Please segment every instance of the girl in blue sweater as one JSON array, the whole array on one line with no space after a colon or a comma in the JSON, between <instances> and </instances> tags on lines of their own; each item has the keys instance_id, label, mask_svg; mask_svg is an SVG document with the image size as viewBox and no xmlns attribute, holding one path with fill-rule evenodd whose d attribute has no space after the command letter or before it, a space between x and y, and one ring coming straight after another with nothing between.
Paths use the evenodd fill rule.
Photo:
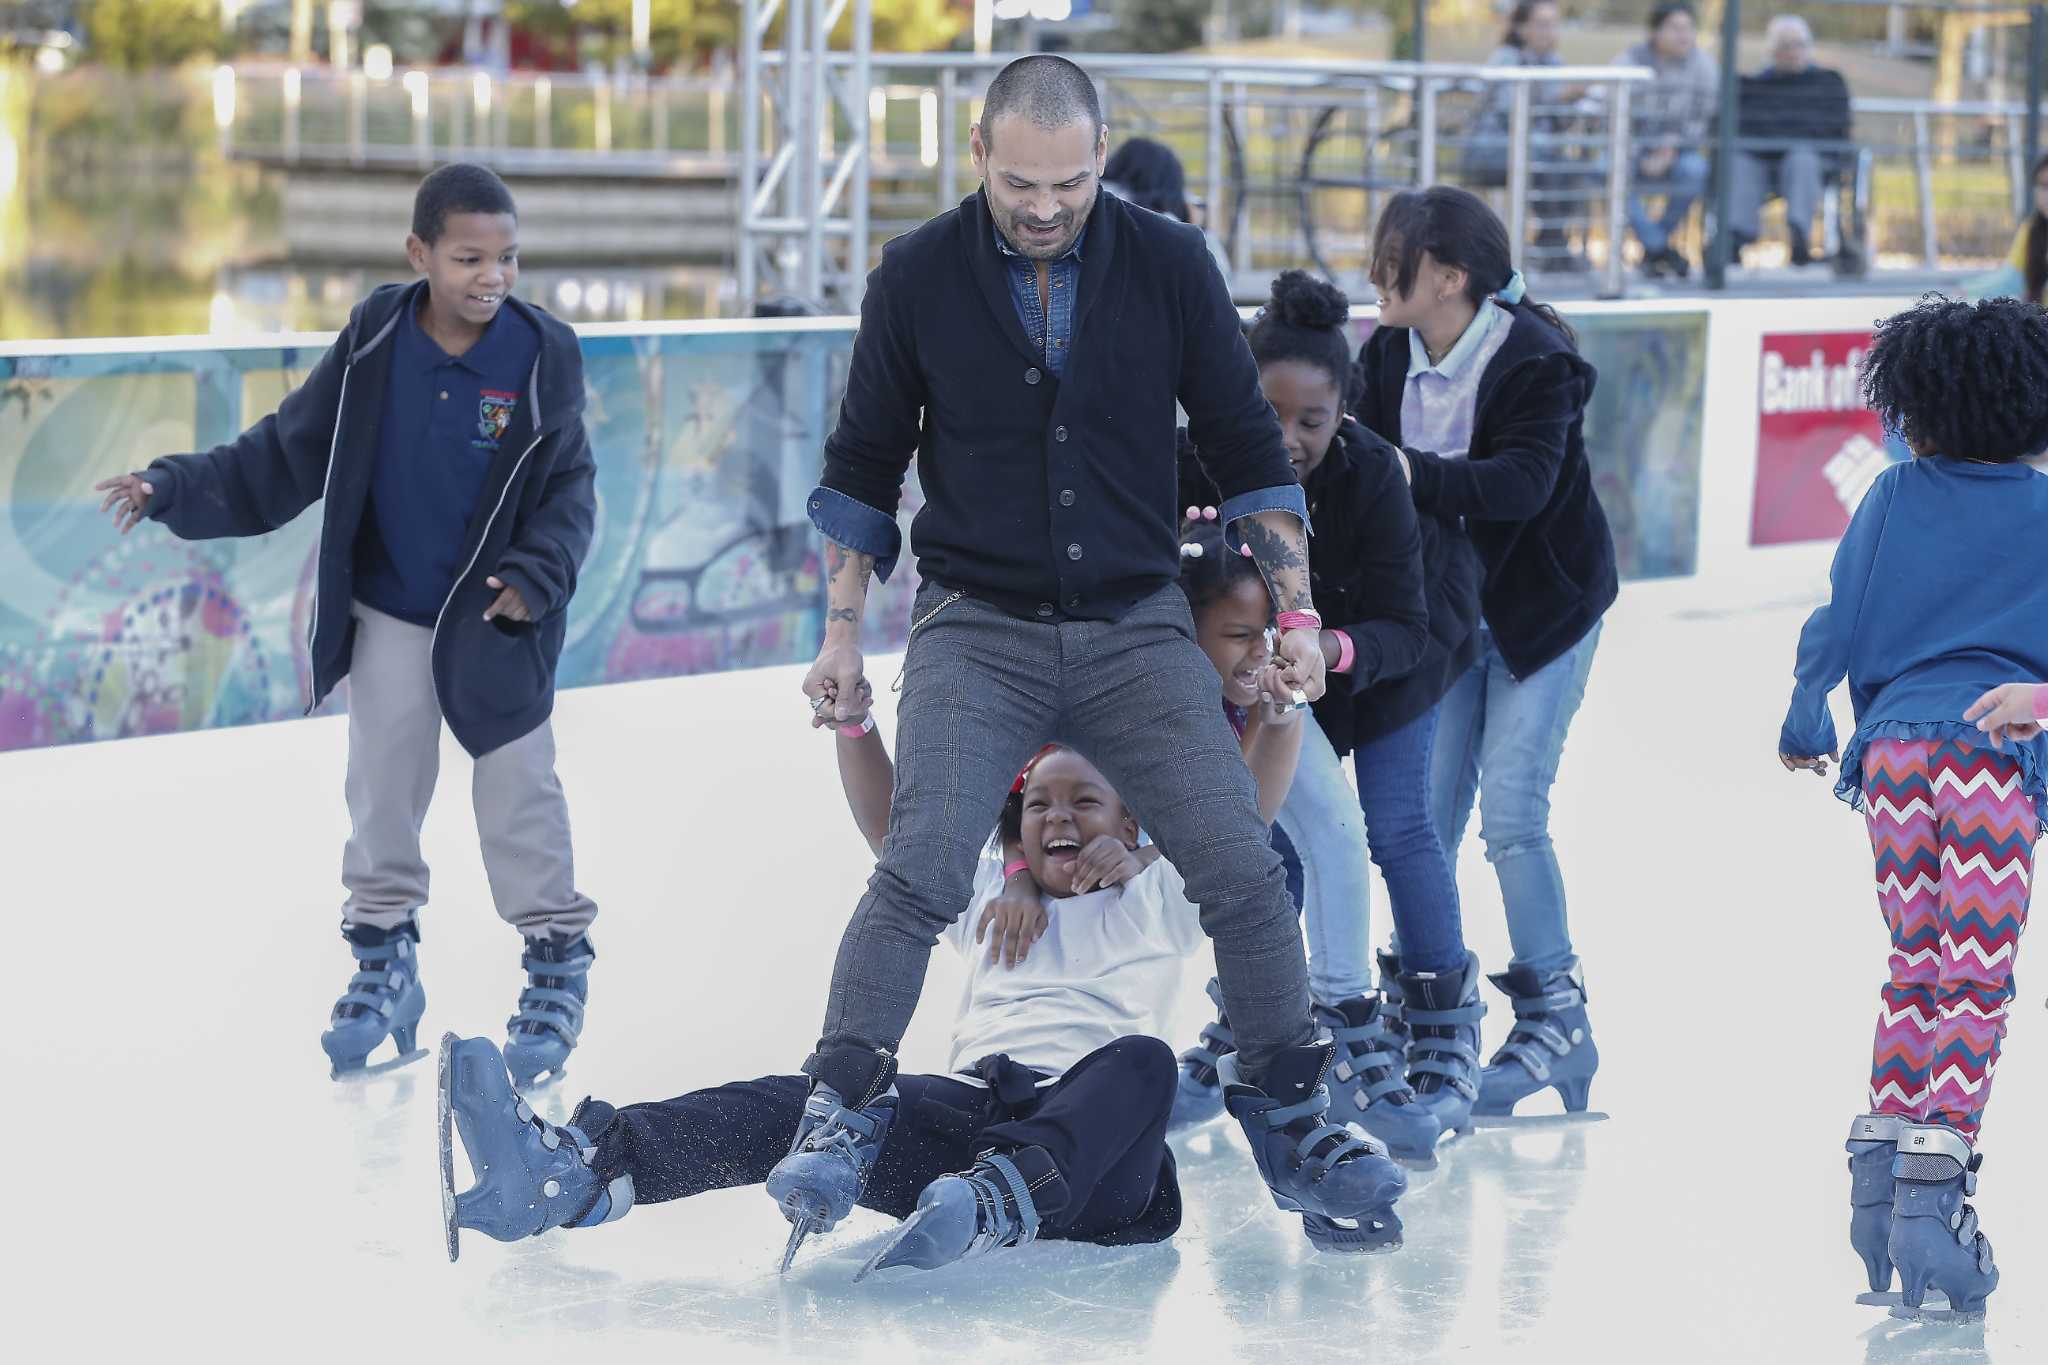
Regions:
<instances>
[{"instance_id":1,"label":"girl in blue sweater","mask_svg":"<svg viewBox=\"0 0 2048 1365\"><path fill-rule=\"evenodd\" d=\"M2033 849L2047 797L2048 743L2037 730L2006 730L1989 745L1972 720L1987 689L2014 678L2048 677L2048 487L2039 453L2048 447L2048 312L2014 299L1968 304L1932 297L1880 324L1864 367L1866 401L1921 457L1884 470L1861 503L1834 557L1831 600L1813 613L1799 639L1795 690L1777 747L1784 768L1824 773L1839 753L1838 795L1863 810L1872 836L1879 904L1893 941L1876 1034L1868 1113L1854 1121L1849 1140L1853 1246L1864 1261L1873 1295L1887 1290L1896 1265L1906 1307L1918 1311L1930 1293L1945 1293L1955 1313L1978 1312L1999 1278L1966 1196L1976 1188L1976 1140L2013 997L2012 965L2027 913ZM1846 676L1856 729L1841 749L1826 698Z\"/></svg>"}]
</instances>

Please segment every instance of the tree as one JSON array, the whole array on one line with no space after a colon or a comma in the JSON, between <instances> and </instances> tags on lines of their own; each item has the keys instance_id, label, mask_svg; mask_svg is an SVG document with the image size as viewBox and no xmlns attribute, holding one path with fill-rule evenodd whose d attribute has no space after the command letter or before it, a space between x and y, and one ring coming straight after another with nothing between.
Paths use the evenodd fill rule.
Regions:
<instances>
[{"instance_id":1,"label":"tree","mask_svg":"<svg viewBox=\"0 0 2048 1365\"><path fill-rule=\"evenodd\" d=\"M170 66L219 53L224 39L218 0L83 0L82 11L90 58L109 65L132 70L156 66Z\"/></svg>"}]
</instances>

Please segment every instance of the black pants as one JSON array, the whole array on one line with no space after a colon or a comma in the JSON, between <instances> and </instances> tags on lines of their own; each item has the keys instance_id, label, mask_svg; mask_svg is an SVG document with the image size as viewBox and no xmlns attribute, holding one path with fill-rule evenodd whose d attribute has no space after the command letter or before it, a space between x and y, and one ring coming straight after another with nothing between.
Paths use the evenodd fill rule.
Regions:
<instances>
[{"instance_id":1,"label":"black pants","mask_svg":"<svg viewBox=\"0 0 2048 1365\"><path fill-rule=\"evenodd\" d=\"M969 1169L981 1153L1040 1149L1063 1180L1042 1191L1040 1236L1115 1245L1163 1241L1179 1228L1182 1201L1165 1133L1176 1083L1176 1058L1166 1043L1153 1037L1126 1036L1090 1054L1050 1086L1032 1086L1033 1074L995 1057L983 1066L994 1082L987 1090L946 1075L899 1075L897 1115L860 1205L899 1218L908 1215L925 1187L940 1176ZM600 1180L631 1174L636 1204L670 1201L712 1190L762 1183L787 1150L812 1083L802 1076L772 1076L622 1108L593 1135Z\"/></svg>"}]
</instances>

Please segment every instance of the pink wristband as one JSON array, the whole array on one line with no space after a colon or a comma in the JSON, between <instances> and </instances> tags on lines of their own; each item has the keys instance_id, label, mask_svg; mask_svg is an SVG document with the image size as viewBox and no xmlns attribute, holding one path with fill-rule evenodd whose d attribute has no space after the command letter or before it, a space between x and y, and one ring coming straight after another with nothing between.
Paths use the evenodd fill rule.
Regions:
<instances>
[{"instance_id":1,"label":"pink wristband","mask_svg":"<svg viewBox=\"0 0 2048 1365\"><path fill-rule=\"evenodd\" d=\"M1332 670L1338 673L1349 673L1355 661L1355 645L1348 633L1342 630L1332 630L1338 641L1338 658Z\"/></svg>"},{"instance_id":2,"label":"pink wristband","mask_svg":"<svg viewBox=\"0 0 2048 1365\"><path fill-rule=\"evenodd\" d=\"M858 723L843 723L836 727L835 732L840 739L850 739L862 737L875 730L875 723L872 714L861 718Z\"/></svg>"},{"instance_id":3,"label":"pink wristband","mask_svg":"<svg viewBox=\"0 0 2048 1365\"><path fill-rule=\"evenodd\" d=\"M1019 858L1008 863L1004 866L1003 873L1005 880L1028 868L1027 860Z\"/></svg>"},{"instance_id":4,"label":"pink wristband","mask_svg":"<svg viewBox=\"0 0 2048 1365\"><path fill-rule=\"evenodd\" d=\"M2048 721L2048 682L2036 686L2033 691L2033 711L2036 721Z\"/></svg>"},{"instance_id":5,"label":"pink wristband","mask_svg":"<svg viewBox=\"0 0 2048 1365\"><path fill-rule=\"evenodd\" d=\"M1316 611L1280 611L1275 622L1282 632L1297 629L1321 630L1323 623L1321 617Z\"/></svg>"}]
</instances>

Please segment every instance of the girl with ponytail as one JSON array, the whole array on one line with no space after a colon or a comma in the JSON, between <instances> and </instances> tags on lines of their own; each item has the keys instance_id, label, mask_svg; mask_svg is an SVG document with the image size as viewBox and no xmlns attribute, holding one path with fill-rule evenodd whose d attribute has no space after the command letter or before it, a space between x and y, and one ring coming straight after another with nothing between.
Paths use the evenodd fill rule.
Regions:
<instances>
[{"instance_id":1,"label":"girl with ponytail","mask_svg":"<svg viewBox=\"0 0 2048 1365\"><path fill-rule=\"evenodd\" d=\"M1433 817L1453 861L1476 797L1487 854L1499 877L1515 956L1492 980L1513 1001L1516 1025L1483 1072L1476 1113L1504 1117L1527 1096L1555 1086L1568 1112L1584 1111L1597 1058L1586 1016L1584 980L1568 929L1563 882L1548 829L1549 799L1570 721L1582 700L1603 614L1618 594L1614 548L1587 461L1582 422L1596 373L1577 353L1573 334L1552 309L1531 301L1512 263L1506 229L1482 200L1461 189L1439 186L1395 195L1382 214L1374 238L1371 277L1381 297L1379 325L1360 353L1351 407L1358 420L1400 448L1419 512L1463 524L1482 565L1480 658L1456 680L1443 700L1430 776Z\"/></svg>"},{"instance_id":2,"label":"girl with ponytail","mask_svg":"<svg viewBox=\"0 0 2048 1365\"><path fill-rule=\"evenodd\" d=\"M1300 863L1316 1015L1338 1042L1341 1064L1331 1072L1332 1113L1367 1128L1403 1160L1427 1165L1443 1132L1465 1126L1477 1086L1477 997L1460 1002L1468 961L1460 933L1455 884L1428 813L1427 782L1436 700L1471 654L1477 611L1477 566L1461 532L1441 523L1419 525L1396 450L1344 415L1343 395L1351 360L1346 331L1350 303L1338 289L1299 270L1281 274L1249 337L1264 393L1276 411L1293 468L1311 509L1310 570L1317 601L1327 622L1321 639L1331 686L1303 730L1295 772L1278 812L1275 846L1294 850ZM1427 997L1417 1013L1426 1021L1411 1049L1388 1002L1371 993L1367 842L1388 883L1402 938L1416 946L1415 970L1399 986ZM1184 1060L1179 1118L1215 1109L1213 1058L1228 1045L1228 1021L1220 1020ZM1183 449L1183 501L1215 501L1191 450ZM1355 793L1340 764L1346 753L1355 753L1359 782Z\"/></svg>"}]
</instances>

